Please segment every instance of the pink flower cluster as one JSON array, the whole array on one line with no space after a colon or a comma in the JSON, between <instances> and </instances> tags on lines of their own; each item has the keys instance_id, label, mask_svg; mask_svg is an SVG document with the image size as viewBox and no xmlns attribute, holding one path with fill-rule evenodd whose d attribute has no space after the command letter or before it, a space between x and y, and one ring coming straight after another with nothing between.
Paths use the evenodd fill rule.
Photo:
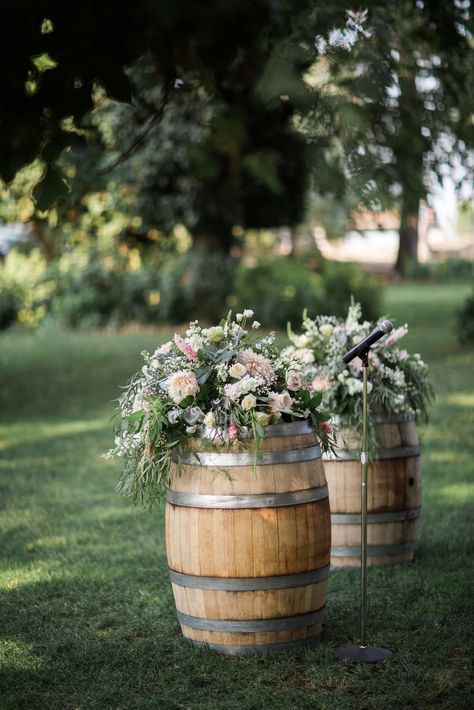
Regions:
<instances>
[{"instance_id":1,"label":"pink flower cluster","mask_svg":"<svg viewBox=\"0 0 474 710\"><path fill-rule=\"evenodd\" d=\"M179 350L190 360L194 361L197 360L197 354L196 350L192 347L190 343L183 339L179 334L174 334L174 341Z\"/></svg>"}]
</instances>

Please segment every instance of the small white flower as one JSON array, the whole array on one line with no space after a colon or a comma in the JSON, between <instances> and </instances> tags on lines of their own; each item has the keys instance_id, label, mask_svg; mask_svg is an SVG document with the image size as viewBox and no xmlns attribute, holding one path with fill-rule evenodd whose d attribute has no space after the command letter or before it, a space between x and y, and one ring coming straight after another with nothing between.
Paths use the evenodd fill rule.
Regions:
<instances>
[{"instance_id":1,"label":"small white flower","mask_svg":"<svg viewBox=\"0 0 474 710\"><path fill-rule=\"evenodd\" d=\"M252 329L256 330L257 329L261 326L261 323L255 320L252 324Z\"/></svg>"},{"instance_id":2,"label":"small white flower","mask_svg":"<svg viewBox=\"0 0 474 710\"><path fill-rule=\"evenodd\" d=\"M241 322L244 316L242 313L237 313L236 316L236 320L239 324Z\"/></svg>"},{"instance_id":3,"label":"small white flower","mask_svg":"<svg viewBox=\"0 0 474 710\"><path fill-rule=\"evenodd\" d=\"M246 318L252 318L254 314L254 311L250 309L245 309L243 313L243 316Z\"/></svg>"}]
</instances>

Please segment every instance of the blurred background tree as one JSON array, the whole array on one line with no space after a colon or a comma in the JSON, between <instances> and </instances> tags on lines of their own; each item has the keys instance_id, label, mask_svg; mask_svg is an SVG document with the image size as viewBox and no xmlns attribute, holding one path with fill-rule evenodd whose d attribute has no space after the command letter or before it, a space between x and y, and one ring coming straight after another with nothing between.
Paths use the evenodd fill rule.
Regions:
<instances>
[{"instance_id":1,"label":"blurred background tree","mask_svg":"<svg viewBox=\"0 0 474 710\"><path fill-rule=\"evenodd\" d=\"M441 182L450 168L460 181L471 181L474 176L474 23L472 3L468 0L443 2L436 0L404 0L396 3L370 2L364 11L351 13L345 30L335 30L326 37L318 32L317 23L312 27L322 57L312 68L311 79L321 98L314 109L304 116L304 130L317 136L321 131L321 106L330 118L330 128L335 159L344 164L352 178L351 191L354 204L366 204L370 209L397 208L400 216L400 239L396 270L404 275L410 262L417 262L419 214L420 203L427 195L435 179Z\"/></svg>"},{"instance_id":2,"label":"blurred background tree","mask_svg":"<svg viewBox=\"0 0 474 710\"><path fill-rule=\"evenodd\" d=\"M367 11L346 0L323 7L313 2L257 0L247 6L234 0L214 0L202 7L179 0L137 0L133 7L82 0L67 8L57 0L46 0L32 7L22 0L6 8L0 52L11 69L0 77L4 98L0 112L0 173L4 178L0 221L29 223L36 252L8 254L1 274L8 323L16 302L19 321L34 324L51 314L67 326L187 320L204 314L213 321L227 305L263 304L267 323L299 317L302 303L317 312L344 309L352 291L375 318L380 289L349 266L330 265L318 254L310 229L314 214L330 235L341 236L355 210L398 205L401 213L399 271L416 255L418 202L427 192L427 175L439 173L448 158L469 168L472 129L469 98L459 109L461 83L471 81L470 3L424 3L407 0L392 7L373 2ZM281 252L296 257L283 268L278 258ZM272 228L271 239L248 236ZM308 223L296 248L297 226ZM291 246L280 244L282 226ZM443 22L450 32L438 38Z\"/></svg>"}]
</instances>

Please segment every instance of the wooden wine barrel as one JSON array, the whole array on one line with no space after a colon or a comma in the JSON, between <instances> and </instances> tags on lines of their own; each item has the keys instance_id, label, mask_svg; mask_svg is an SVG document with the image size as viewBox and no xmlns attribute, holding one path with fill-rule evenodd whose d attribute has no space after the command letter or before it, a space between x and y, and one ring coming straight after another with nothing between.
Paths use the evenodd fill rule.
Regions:
<instances>
[{"instance_id":1,"label":"wooden wine barrel","mask_svg":"<svg viewBox=\"0 0 474 710\"><path fill-rule=\"evenodd\" d=\"M240 653L291 648L319 640L326 597L330 557L330 515L328 493L320 451L310 424L303 422L267 426L255 465L253 451L216 448L209 449L209 442L193 440L193 450L181 455L182 469L173 463L166 507L166 541L170 576L179 619L184 636L196 644L209 646L222 653Z\"/></svg>"},{"instance_id":2,"label":"wooden wine barrel","mask_svg":"<svg viewBox=\"0 0 474 710\"><path fill-rule=\"evenodd\" d=\"M421 510L421 464L419 443L414 418L399 415L389 418L379 418L375 420L377 440L380 444L376 459L369 465L368 474L367 559L368 565L390 564L413 560L415 551L418 522ZM343 430L338 438L344 441L342 449L336 449L340 460L324 455L324 463L331 504L332 541L331 562L332 567L360 567L361 468L360 459L360 438L352 430Z\"/></svg>"}]
</instances>

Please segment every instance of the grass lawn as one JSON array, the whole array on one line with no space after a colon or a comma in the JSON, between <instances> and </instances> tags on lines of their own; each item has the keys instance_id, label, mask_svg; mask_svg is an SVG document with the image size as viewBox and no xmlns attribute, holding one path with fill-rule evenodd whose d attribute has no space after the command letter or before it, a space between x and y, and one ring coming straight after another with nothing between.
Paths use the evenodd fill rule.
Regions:
<instances>
[{"instance_id":1,"label":"grass lawn","mask_svg":"<svg viewBox=\"0 0 474 710\"><path fill-rule=\"evenodd\" d=\"M468 284L390 286L386 299L386 313L411 326L406 345L421 352L430 366L437 397L429 425L420 428L423 442L424 495L421 533L415 563L369 570L369 641L393 649L393 661L372 666L335 663L329 651L359 641L359 573L345 570L332 575L321 645L315 649L281 654L227 657L190 646L181 638L166 569L163 511L140 513L114 491L119 466L101 458L112 442L110 420L118 387L140 363L140 350L153 348L166 334L93 335L45 333L34 335L10 333L0 335L0 709L55 709L221 708L237 710L327 708L466 708L474 705L470 683L473 625L472 507L474 496L474 352L457 344L454 332L454 315L469 291Z\"/></svg>"}]
</instances>

